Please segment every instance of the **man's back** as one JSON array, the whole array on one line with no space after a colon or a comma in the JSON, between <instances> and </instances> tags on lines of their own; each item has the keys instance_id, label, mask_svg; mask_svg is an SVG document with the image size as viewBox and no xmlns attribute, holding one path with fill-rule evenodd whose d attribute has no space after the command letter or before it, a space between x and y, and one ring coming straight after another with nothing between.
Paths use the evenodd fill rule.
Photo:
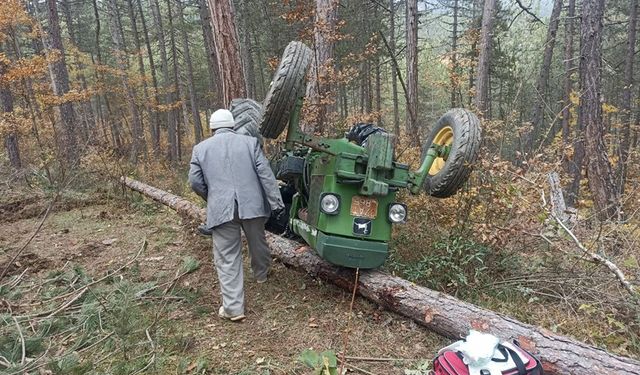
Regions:
<instances>
[{"instance_id":1,"label":"man's back","mask_svg":"<svg viewBox=\"0 0 640 375\"><path fill-rule=\"evenodd\" d=\"M276 181L256 138L237 134L230 129L220 129L211 137L195 146L193 152L189 180L197 193L207 199L207 226L211 228L232 220L237 201L239 219L249 219L259 217L268 217L271 209L269 202L280 199Z\"/></svg>"}]
</instances>

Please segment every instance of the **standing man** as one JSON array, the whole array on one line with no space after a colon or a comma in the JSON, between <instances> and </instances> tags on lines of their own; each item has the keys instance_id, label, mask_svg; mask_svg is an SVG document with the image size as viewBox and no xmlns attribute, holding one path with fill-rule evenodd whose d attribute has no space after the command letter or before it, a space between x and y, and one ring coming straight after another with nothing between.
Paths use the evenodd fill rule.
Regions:
<instances>
[{"instance_id":1,"label":"standing man","mask_svg":"<svg viewBox=\"0 0 640 375\"><path fill-rule=\"evenodd\" d=\"M255 280L259 283L266 282L271 260L270 251L265 236L264 225L272 210L282 210L284 206L275 177L257 139L253 137L238 134L233 130L234 122L232 113L225 109L220 109L211 114L210 127L215 134L194 147L190 164L189 181L192 188L197 194L207 201L207 219L206 226L212 230L214 261L219 279L223 302L219 310L219 316L234 321L244 320L244 302L241 227L247 238L252 269Z\"/></svg>"}]
</instances>

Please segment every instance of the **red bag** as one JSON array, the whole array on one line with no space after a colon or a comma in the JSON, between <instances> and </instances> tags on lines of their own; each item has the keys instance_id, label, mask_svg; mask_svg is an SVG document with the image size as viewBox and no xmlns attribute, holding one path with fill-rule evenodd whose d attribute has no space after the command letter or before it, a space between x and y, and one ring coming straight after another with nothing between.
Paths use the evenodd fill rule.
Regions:
<instances>
[{"instance_id":1,"label":"red bag","mask_svg":"<svg viewBox=\"0 0 640 375\"><path fill-rule=\"evenodd\" d=\"M503 375L543 375L543 370L540 362L532 355L520 347L515 340L512 345L511 343L498 344L497 350L500 354L496 354L492 359L492 367L499 367ZM470 375L468 366L464 363L462 353L452 350L446 350L438 355L434 360L434 375ZM490 375L489 370L480 370L481 375Z\"/></svg>"}]
</instances>

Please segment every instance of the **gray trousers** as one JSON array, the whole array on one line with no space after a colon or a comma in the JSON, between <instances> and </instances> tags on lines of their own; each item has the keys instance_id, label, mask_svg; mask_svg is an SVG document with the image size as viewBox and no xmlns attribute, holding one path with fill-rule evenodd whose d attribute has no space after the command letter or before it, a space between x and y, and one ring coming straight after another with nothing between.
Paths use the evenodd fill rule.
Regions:
<instances>
[{"instance_id":1,"label":"gray trousers","mask_svg":"<svg viewBox=\"0 0 640 375\"><path fill-rule=\"evenodd\" d=\"M212 228L213 250L214 262L218 276L225 312L233 316L244 314L244 298L242 254L241 227L247 239L253 274L255 279L259 280L267 277L271 261L270 250L266 241L264 226L267 219L263 217L243 220L238 219L237 209L233 220Z\"/></svg>"}]
</instances>

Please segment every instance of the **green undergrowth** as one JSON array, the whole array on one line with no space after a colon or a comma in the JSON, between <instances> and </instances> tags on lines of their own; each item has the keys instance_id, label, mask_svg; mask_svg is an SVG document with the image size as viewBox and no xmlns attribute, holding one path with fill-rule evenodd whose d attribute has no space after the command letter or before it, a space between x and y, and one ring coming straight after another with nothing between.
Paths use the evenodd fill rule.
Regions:
<instances>
[{"instance_id":1,"label":"green undergrowth","mask_svg":"<svg viewBox=\"0 0 640 375\"><path fill-rule=\"evenodd\" d=\"M413 232L400 230L394 236L391 255L385 266L388 271L423 286L453 295L463 300L513 317L526 323L542 326L556 333L568 335L613 352L634 357L640 356L640 309L637 301L632 297L615 298L605 286L613 284L610 275L597 265L589 263L566 262L553 253L538 249L515 252L508 249L496 249L473 240L471 236L437 233L435 238L417 240Z\"/></svg>"},{"instance_id":2,"label":"green undergrowth","mask_svg":"<svg viewBox=\"0 0 640 375\"><path fill-rule=\"evenodd\" d=\"M163 281L159 279L148 281L141 280L136 262L123 270L105 275L90 275L78 266L68 266L63 270L50 272L44 279L21 282L16 275L0 287L0 298L12 306L11 311L0 314L0 371L4 374L39 373L66 374L105 373L119 374L149 373L162 373L165 366L171 362L173 368L183 369L186 374L187 366L175 366L176 358L180 357L182 362L195 363L195 367L188 366L190 373L203 373L209 365L205 360L184 355L184 338L168 317L172 311L179 309L180 303L193 303L200 297L198 293L179 287L178 281L181 277L198 269L200 265L194 258L186 257L175 274Z\"/></svg>"}]
</instances>

